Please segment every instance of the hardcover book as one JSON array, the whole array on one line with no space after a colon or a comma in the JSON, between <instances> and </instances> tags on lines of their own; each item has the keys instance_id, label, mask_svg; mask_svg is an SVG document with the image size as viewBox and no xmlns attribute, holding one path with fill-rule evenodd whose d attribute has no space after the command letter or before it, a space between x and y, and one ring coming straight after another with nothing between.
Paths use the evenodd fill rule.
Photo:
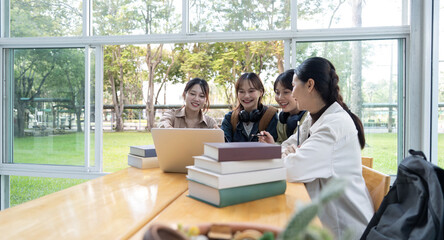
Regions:
<instances>
[{"instance_id":1,"label":"hardcover book","mask_svg":"<svg viewBox=\"0 0 444 240\"><path fill-rule=\"evenodd\" d=\"M130 154L128 154L128 165L138 168L142 169L155 168L159 167L158 161L157 157L146 157L146 158Z\"/></svg>"},{"instance_id":2,"label":"hardcover book","mask_svg":"<svg viewBox=\"0 0 444 240\"><path fill-rule=\"evenodd\" d=\"M199 168L208 170L216 173L223 174L227 174L253 171L284 167L283 159L279 158L274 159L258 160L236 161L229 161L219 162L216 160L206 156L194 156L194 166Z\"/></svg>"},{"instance_id":3,"label":"hardcover book","mask_svg":"<svg viewBox=\"0 0 444 240\"><path fill-rule=\"evenodd\" d=\"M131 154L142 157L155 157L157 156L156 151L154 145L141 145L139 146L130 146L130 154Z\"/></svg>"},{"instance_id":4,"label":"hardcover book","mask_svg":"<svg viewBox=\"0 0 444 240\"><path fill-rule=\"evenodd\" d=\"M226 143L204 143L204 155L208 156L221 162L224 161L232 161L255 160L272 159L277 158L281 158L281 146L276 144L263 143L259 142L230 142Z\"/></svg>"},{"instance_id":5,"label":"hardcover book","mask_svg":"<svg viewBox=\"0 0 444 240\"><path fill-rule=\"evenodd\" d=\"M286 181L284 180L264 183L231 188L223 189L219 189L211 187L201 183L190 180L188 182L189 197L196 199L217 207L223 207L246 202L260 199L273 196L279 195L285 193L286 187Z\"/></svg>"},{"instance_id":6,"label":"hardcover book","mask_svg":"<svg viewBox=\"0 0 444 240\"><path fill-rule=\"evenodd\" d=\"M216 173L206 170L198 168L194 166L187 166L188 170L187 178L196 181L214 188L221 189L236 187L242 186L282 180L286 180L286 168L278 168L246 172L227 174L220 174Z\"/></svg>"}]
</instances>

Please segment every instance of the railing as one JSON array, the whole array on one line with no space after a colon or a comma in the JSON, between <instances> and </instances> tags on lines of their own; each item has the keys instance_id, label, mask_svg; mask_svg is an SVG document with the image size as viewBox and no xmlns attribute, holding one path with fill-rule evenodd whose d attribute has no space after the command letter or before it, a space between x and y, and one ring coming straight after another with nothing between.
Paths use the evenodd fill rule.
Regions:
<instances>
[{"instance_id":1,"label":"railing","mask_svg":"<svg viewBox=\"0 0 444 240\"><path fill-rule=\"evenodd\" d=\"M362 116L363 123L366 128L374 128L385 129L391 132L396 129L396 123L397 125L396 117L398 105L397 103L365 103L362 105L363 111L363 118ZM142 119L139 111L138 118L132 120L138 120L138 123L125 122L125 129L129 129L140 130L144 128L145 123L143 121L146 119ZM182 104L172 104L168 105L154 105L154 110L163 109L168 109L179 108L183 106ZM381 109L378 113L384 116L379 118L377 122L369 116L369 109L371 112L371 109ZM228 104L214 104L210 105L210 109L232 109L232 105ZM146 105L124 105L124 109L144 110L146 107ZM113 105L104 105L104 110L111 110L114 108ZM440 109L444 107L444 102L440 102L438 105ZM279 105L275 104L271 104L274 106L279 108ZM108 124L108 128L111 128L111 123Z\"/></svg>"}]
</instances>

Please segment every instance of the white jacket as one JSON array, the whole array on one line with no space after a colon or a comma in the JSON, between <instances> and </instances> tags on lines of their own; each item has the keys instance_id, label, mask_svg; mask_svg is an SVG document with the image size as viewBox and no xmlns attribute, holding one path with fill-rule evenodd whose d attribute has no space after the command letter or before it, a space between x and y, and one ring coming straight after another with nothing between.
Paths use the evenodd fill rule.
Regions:
<instances>
[{"instance_id":1,"label":"white jacket","mask_svg":"<svg viewBox=\"0 0 444 240\"><path fill-rule=\"evenodd\" d=\"M289 182L304 182L311 198L316 198L325 185L334 177L341 177L348 180L348 184L342 197L334 201L329 202L324 208L319 217L324 226L328 227L337 239L342 239L345 235L347 231L352 231L353 239L359 239L364 230L374 213L373 205L362 175L361 151L356 128L353 121L347 112L336 102L331 105L311 127L309 131L310 135L302 144L295 153L289 154L284 160L287 170L287 177Z\"/></svg>"}]
</instances>

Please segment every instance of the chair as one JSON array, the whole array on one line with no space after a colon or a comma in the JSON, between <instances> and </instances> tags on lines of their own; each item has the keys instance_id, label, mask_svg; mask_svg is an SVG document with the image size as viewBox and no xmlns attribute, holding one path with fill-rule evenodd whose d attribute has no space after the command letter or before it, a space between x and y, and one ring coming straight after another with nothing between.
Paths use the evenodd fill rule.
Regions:
<instances>
[{"instance_id":1,"label":"chair","mask_svg":"<svg viewBox=\"0 0 444 240\"><path fill-rule=\"evenodd\" d=\"M368 190L372 199L375 211L378 209L384 197L387 193L389 191L390 183L390 176L377 171L373 169L363 165L362 168L362 173Z\"/></svg>"},{"instance_id":2,"label":"chair","mask_svg":"<svg viewBox=\"0 0 444 240\"><path fill-rule=\"evenodd\" d=\"M373 168L373 158L371 157L362 157L362 165L366 166L370 168Z\"/></svg>"}]
</instances>

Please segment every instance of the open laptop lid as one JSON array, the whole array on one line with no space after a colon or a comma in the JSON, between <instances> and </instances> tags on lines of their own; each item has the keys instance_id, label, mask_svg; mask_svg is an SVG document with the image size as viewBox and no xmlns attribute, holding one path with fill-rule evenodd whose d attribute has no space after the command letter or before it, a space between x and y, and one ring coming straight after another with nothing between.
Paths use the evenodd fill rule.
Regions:
<instances>
[{"instance_id":1,"label":"open laptop lid","mask_svg":"<svg viewBox=\"0 0 444 240\"><path fill-rule=\"evenodd\" d=\"M194 161L193 156L203 155L203 144L206 142L224 142L224 132L220 129L211 129L189 128L153 128L151 131L159 163L159 167L165 172L172 172L187 173L186 166L194 165Z\"/></svg>"}]
</instances>

